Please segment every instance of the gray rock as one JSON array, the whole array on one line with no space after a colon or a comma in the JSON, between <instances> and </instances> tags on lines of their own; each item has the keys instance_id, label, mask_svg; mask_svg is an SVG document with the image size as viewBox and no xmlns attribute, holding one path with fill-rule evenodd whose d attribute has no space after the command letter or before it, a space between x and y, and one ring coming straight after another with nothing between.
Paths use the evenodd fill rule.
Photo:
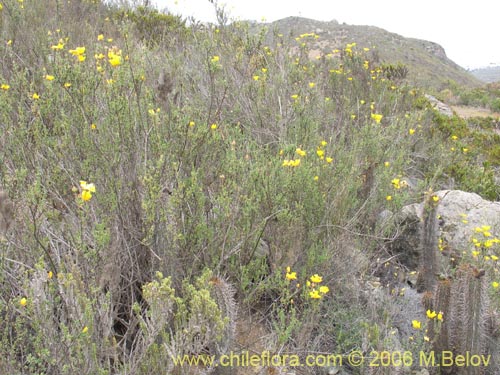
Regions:
<instances>
[{"instance_id":1,"label":"gray rock","mask_svg":"<svg viewBox=\"0 0 500 375\"><path fill-rule=\"evenodd\" d=\"M494 236L500 236L500 202L487 201L476 194L457 190L443 190L435 193L440 199L437 211L440 228L440 236L444 248L443 253L447 255L452 254L460 254L464 251L472 249L472 238L476 237L480 240L484 240L481 234L475 233L475 227L490 226L489 232ZM417 269L419 260L420 224L422 219L423 203L405 206L398 216L401 226L401 234L392 245L392 251L401 255L400 260L411 269Z\"/></svg>"},{"instance_id":2,"label":"gray rock","mask_svg":"<svg viewBox=\"0 0 500 375\"><path fill-rule=\"evenodd\" d=\"M453 111L450 107L433 96L431 95L426 94L425 96L433 107L435 109L442 114L446 116L451 117L453 116Z\"/></svg>"}]
</instances>

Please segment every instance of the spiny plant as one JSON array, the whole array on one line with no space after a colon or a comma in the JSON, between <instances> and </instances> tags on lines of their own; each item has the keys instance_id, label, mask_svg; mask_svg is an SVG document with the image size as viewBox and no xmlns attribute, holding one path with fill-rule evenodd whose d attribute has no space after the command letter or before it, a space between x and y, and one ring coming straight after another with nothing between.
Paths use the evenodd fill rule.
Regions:
<instances>
[{"instance_id":1,"label":"spiny plant","mask_svg":"<svg viewBox=\"0 0 500 375\"><path fill-rule=\"evenodd\" d=\"M456 354L464 354L468 352L476 354L487 354L488 333L487 330L489 299L488 295L489 277L484 274L484 270L480 270L467 264L463 264L457 271L451 290L447 332L450 347ZM474 366L469 368L454 368L455 374L483 374L485 369L481 367Z\"/></svg>"},{"instance_id":2,"label":"spiny plant","mask_svg":"<svg viewBox=\"0 0 500 375\"><path fill-rule=\"evenodd\" d=\"M439 203L439 197L429 190L426 194L423 207L423 215L420 231L420 248L420 268L417 283L417 291L422 292L427 291L432 293L436 284L436 274L438 273L437 264L438 238L438 225L437 210Z\"/></svg>"}]
</instances>

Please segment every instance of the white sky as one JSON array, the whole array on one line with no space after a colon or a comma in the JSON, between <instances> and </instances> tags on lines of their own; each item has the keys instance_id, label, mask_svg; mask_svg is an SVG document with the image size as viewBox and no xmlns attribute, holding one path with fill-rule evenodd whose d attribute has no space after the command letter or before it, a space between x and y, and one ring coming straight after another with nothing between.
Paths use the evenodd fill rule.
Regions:
<instances>
[{"instance_id":1,"label":"white sky","mask_svg":"<svg viewBox=\"0 0 500 375\"><path fill-rule=\"evenodd\" d=\"M224 4L231 18L245 20L253 20L270 22L290 16L300 16L323 21L336 20L341 23L376 26L404 36L428 40L438 43L445 48L448 57L465 68L471 68L488 66L493 64L500 65L500 1L494 0L326 0L219 0L219 4ZM194 16L197 20L215 22L215 13L213 5L207 0L152 0L161 9L167 9L172 13L186 16Z\"/></svg>"}]
</instances>

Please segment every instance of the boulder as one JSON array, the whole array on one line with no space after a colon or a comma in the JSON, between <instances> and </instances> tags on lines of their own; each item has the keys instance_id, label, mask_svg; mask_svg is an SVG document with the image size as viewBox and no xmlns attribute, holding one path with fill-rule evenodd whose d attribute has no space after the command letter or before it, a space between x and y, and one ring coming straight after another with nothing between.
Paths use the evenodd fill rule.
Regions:
<instances>
[{"instance_id":1,"label":"boulder","mask_svg":"<svg viewBox=\"0 0 500 375\"><path fill-rule=\"evenodd\" d=\"M439 222L439 236L441 240L441 247L444 254L460 254L464 251L472 249L472 238L484 239L481 234L476 232L476 228L490 227L487 231L491 233L491 238L500 236L500 202L493 202L483 199L478 194L455 190L444 190L434 193L440 198L437 210ZM399 260L409 268L414 270L418 268L419 260L420 228L424 202L404 206L398 216L398 222L401 227L401 233L391 245L391 249L394 254L401 254Z\"/></svg>"}]
</instances>

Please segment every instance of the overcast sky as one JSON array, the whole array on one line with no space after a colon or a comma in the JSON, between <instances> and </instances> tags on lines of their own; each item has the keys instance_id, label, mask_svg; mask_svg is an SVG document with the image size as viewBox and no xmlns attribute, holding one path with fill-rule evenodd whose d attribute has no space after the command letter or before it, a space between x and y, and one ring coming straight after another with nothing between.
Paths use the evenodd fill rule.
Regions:
<instances>
[{"instance_id":1,"label":"overcast sky","mask_svg":"<svg viewBox=\"0 0 500 375\"><path fill-rule=\"evenodd\" d=\"M404 36L428 40L438 43L444 47L449 58L465 68L485 67L492 64L500 65L500 1L494 0L325 0L219 0L219 4L225 4L229 14L234 19L263 21L270 22L290 16L300 16L325 21L335 20L354 25L367 25L376 26ZM192 16L201 21L215 21L214 7L206 0L153 0L160 9L167 9L173 13L185 16Z\"/></svg>"}]
</instances>

